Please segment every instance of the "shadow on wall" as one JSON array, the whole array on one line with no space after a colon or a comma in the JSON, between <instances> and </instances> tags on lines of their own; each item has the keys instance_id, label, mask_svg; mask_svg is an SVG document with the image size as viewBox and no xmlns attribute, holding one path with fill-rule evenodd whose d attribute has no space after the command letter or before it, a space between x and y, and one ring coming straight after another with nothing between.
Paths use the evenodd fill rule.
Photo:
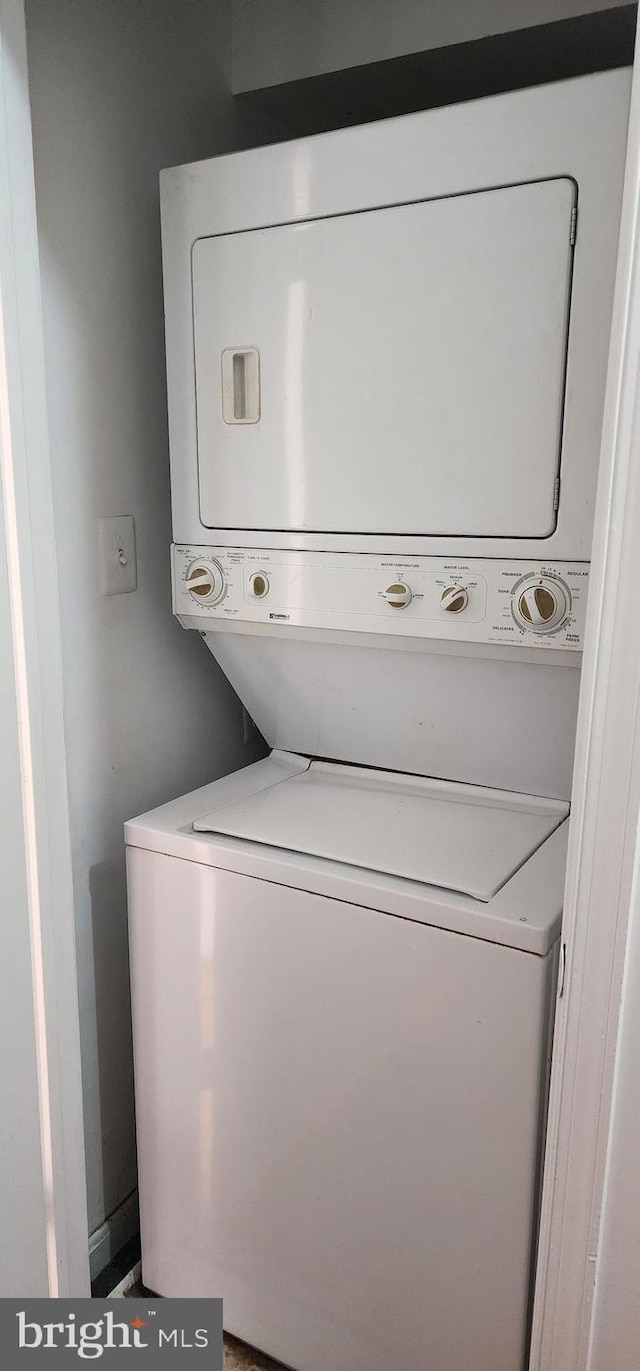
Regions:
<instances>
[{"instance_id":1,"label":"shadow on wall","mask_svg":"<svg viewBox=\"0 0 640 1371\"><path fill-rule=\"evenodd\" d=\"M132 1161L135 1153L135 1123L130 1101L133 1089L132 1039L129 975L125 863L123 859L104 862L91 867L89 874L95 997L97 1078L102 1138L108 1139L110 1180L114 1193L125 1197L137 1183Z\"/></svg>"}]
</instances>

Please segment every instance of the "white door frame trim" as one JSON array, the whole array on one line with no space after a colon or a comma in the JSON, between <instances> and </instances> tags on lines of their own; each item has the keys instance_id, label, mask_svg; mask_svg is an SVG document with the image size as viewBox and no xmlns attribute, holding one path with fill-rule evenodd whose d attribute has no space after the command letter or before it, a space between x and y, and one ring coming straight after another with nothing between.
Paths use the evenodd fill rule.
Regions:
<instances>
[{"instance_id":1,"label":"white door frame trim","mask_svg":"<svg viewBox=\"0 0 640 1371\"><path fill-rule=\"evenodd\" d=\"M0 0L0 468L3 492L22 787L25 856L27 876L42 1165L45 1206L48 1284L50 1297L89 1294L89 1275L77 984L62 684L62 653L58 603L37 226L23 0Z\"/></svg>"},{"instance_id":2,"label":"white door frame trim","mask_svg":"<svg viewBox=\"0 0 640 1371\"><path fill-rule=\"evenodd\" d=\"M640 614L638 604L640 567L640 78L636 64L633 82L620 244L604 420L578 730L563 932L567 950L567 974L556 1023L530 1371L587 1371L590 1363L594 1287L598 1271L599 1242L626 941L631 916L638 898L633 879L639 865L638 826L640 815Z\"/></svg>"}]
</instances>

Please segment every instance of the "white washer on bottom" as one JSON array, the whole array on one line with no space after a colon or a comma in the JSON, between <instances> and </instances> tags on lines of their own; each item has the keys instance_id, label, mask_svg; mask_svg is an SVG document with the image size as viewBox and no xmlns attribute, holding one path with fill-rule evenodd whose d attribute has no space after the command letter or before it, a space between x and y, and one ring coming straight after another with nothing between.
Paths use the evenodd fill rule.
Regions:
<instances>
[{"instance_id":1,"label":"white washer on bottom","mask_svg":"<svg viewBox=\"0 0 640 1371\"><path fill-rule=\"evenodd\" d=\"M557 945L564 874L567 806L560 802L277 754L126 825L144 1282L163 1296L223 1296L226 1329L299 1371L513 1371L524 1365Z\"/></svg>"}]
</instances>

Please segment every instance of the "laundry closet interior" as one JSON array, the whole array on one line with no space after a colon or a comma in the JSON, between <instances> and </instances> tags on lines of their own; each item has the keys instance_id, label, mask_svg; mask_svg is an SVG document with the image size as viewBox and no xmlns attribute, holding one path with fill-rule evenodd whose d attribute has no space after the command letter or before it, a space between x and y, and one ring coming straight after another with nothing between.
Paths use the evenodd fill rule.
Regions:
<instances>
[{"instance_id":1,"label":"laundry closet interior","mask_svg":"<svg viewBox=\"0 0 640 1371\"><path fill-rule=\"evenodd\" d=\"M143 1280L160 1295L224 1295L228 1330L296 1371L468 1371L522 1371L527 1363L553 1019L563 972L561 918L576 725L631 84L636 6L559 0L554 6L479 4L345 0L26 0L26 21L62 635L92 1275L99 1273L142 1225ZM132 584L108 583L108 538L123 539Z\"/></svg>"}]
</instances>

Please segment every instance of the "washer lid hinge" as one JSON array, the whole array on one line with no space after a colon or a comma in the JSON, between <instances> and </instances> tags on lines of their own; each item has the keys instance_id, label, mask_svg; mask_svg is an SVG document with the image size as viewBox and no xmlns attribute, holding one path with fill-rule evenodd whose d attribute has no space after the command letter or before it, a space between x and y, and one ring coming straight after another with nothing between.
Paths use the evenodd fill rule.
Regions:
<instances>
[{"instance_id":1,"label":"washer lid hinge","mask_svg":"<svg viewBox=\"0 0 640 1371\"><path fill-rule=\"evenodd\" d=\"M559 507L560 487L560 477L557 477L554 482L553 497L553 511L557 512Z\"/></svg>"},{"instance_id":2,"label":"washer lid hinge","mask_svg":"<svg viewBox=\"0 0 640 1371\"><path fill-rule=\"evenodd\" d=\"M578 212L577 205L574 205L571 212L570 229L570 245L575 246L577 235L577 224Z\"/></svg>"}]
</instances>

